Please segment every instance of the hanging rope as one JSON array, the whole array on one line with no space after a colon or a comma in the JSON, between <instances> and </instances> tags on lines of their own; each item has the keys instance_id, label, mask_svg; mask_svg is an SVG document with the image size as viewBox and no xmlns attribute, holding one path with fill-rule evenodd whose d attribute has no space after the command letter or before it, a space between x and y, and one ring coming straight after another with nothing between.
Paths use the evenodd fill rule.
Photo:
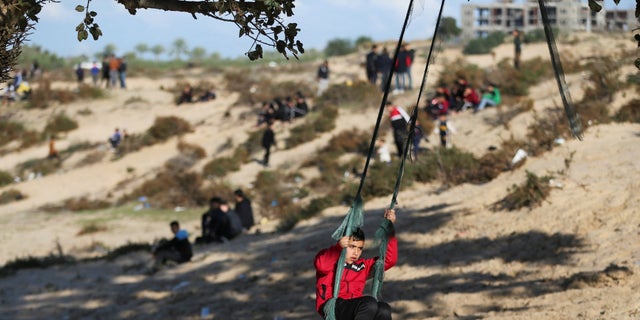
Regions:
<instances>
[{"instance_id":1,"label":"hanging rope","mask_svg":"<svg viewBox=\"0 0 640 320\"><path fill-rule=\"evenodd\" d=\"M582 140L582 126L580 118L573 105L567 84L564 77L564 73L549 20L546 6L543 0L538 0L539 6L541 13L544 29L552 63L558 86L563 103L565 113L568 119L572 134L577 139Z\"/></svg>"},{"instance_id":2,"label":"hanging rope","mask_svg":"<svg viewBox=\"0 0 640 320\"><path fill-rule=\"evenodd\" d=\"M394 72L394 67L400 50L411 13L414 1L410 0L400 36L394 52L393 63L390 68L377 118L364 167L361 180L355 196L354 201L347 215L341 224L331 236L337 240L346 235L350 235L355 227L361 227L363 224L363 210L361 193L367 173L371 158L374 153L375 144L388 96ZM336 320L335 315L335 305L340 289L340 281L342 277L343 267L345 260L346 251L343 249L336 265L332 299L327 300L323 308L323 312L326 320Z\"/></svg>"},{"instance_id":3,"label":"hanging rope","mask_svg":"<svg viewBox=\"0 0 640 320\"><path fill-rule=\"evenodd\" d=\"M442 0L438 15L434 32L431 40L431 44L422 78L421 84L416 103L413 109L410 124L409 133L405 142L403 150L403 156L398 171L397 178L392 198L389 207L392 210L395 206L403 177L406 160L408 156L416 124L422 93L426 85L429 66L432 60L432 56L436 38L439 28L442 16L445 0ZM384 219L375 234L376 242L379 242L378 246L379 252L379 257L374 266L374 274L372 288L372 296L377 299L380 293L384 277L384 262L386 255L386 250L389 235L394 232L392 223L388 220Z\"/></svg>"}]
</instances>

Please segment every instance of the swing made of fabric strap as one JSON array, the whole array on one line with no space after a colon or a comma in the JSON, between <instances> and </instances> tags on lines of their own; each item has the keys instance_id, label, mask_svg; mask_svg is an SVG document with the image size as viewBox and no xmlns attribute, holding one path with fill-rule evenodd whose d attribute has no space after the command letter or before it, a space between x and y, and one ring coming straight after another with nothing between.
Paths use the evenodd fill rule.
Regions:
<instances>
[{"instance_id":1,"label":"swing made of fabric strap","mask_svg":"<svg viewBox=\"0 0 640 320\"><path fill-rule=\"evenodd\" d=\"M332 238L338 240L343 236L352 234L354 229L363 225L363 206L361 194L371 158L374 153L374 148L389 92L391 81L393 77L394 70L393 65L386 80L385 88L377 119L358 190L350 209L340 226L332 233ZM409 133L403 147L403 152L389 209L393 209L397 201L397 196L400 188L406 160L417 117L420 100L426 82L429 64L430 64L435 41L440 22L445 1L443 0L441 5L424 72L416 104L412 112L410 123ZM374 271L372 290L372 296L377 299L382 286L384 275L384 263L389 235L394 232L392 223L388 219L384 219L375 234L375 242L378 243L379 257L374 265ZM344 248L337 263L334 277L333 296L324 303L323 311L326 320L335 320L335 305L340 289L340 284L346 252ZM403 26L394 54L393 61L397 61L398 54L403 41L404 35L413 6L413 0L411 0L407 12Z\"/></svg>"}]
</instances>

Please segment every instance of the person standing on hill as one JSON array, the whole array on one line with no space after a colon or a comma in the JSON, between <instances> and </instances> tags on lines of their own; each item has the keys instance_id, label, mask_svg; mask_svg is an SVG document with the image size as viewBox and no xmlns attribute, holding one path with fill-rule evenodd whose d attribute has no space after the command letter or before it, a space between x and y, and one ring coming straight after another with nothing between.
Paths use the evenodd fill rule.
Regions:
<instances>
[{"instance_id":1,"label":"person standing on hill","mask_svg":"<svg viewBox=\"0 0 640 320\"><path fill-rule=\"evenodd\" d=\"M268 167L269 165L270 150L272 146L276 144L275 138L275 134L273 130L273 121L269 121L265 130L262 137L262 145L265 150L265 151L262 163L265 167Z\"/></svg>"},{"instance_id":2,"label":"person standing on hill","mask_svg":"<svg viewBox=\"0 0 640 320\"><path fill-rule=\"evenodd\" d=\"M98 85L100 70L98 67L97 63L94 61L90 70L94 87L97 87Z\"/></svg>"},{"instance_id":3,"label":"person standing on hill","mask_svg":"<svg viewBox=\"0 0 640 320\"><path fill-rule=\"evenodd\" d=\"M120 85L122 89L126 88L126 79L127 63L124 57L117 60L119 60L118 74Z\"/></svg>"},{"instance_id":4,"label":"person standing on hill","mask_svg":"<svg viewBox=\"0 0 640 320\"><path fill-rule=\"evenodd\" d=\"M120 61L118 58L116 58L114 54L111 54L109 60L109 72L110 86L112 87L116 87L119 75Z\"/></svg>"},{"instance_id":5,"label":"person standing on hill","mask_svg":"<svg viewBox=\"0 0 640 320\"><path fill-rule=\"evenodd\" d=\"M522 47L521 42L522 40L520 31L516 29L516 30L513 31L514 43L514 65L515 69L519 69L520 67L520 59L522 51Z\"/></svg>"},{"instance_id":6,"label":"person standing on hill","mask_svg":"<svg viewBox=\"0 0 640 320\"><path fill-rule=\"evenodd\" d=\"M376 69L380 72L381 80L380 87L381 91L384 91L387 82L391 71L392 64L392 60L389 55L388 51L385 46L382 51L376 60Z\"/></svg>"},{"instance_id":7,"label":"person standing on hill","mask_svg":"<svg viewBox=\"0 0 640 320\"><path fill-rule=\"evenodd\" d=\"M395 61L396 79L396 92L401 93L405 91L411 89L410 77L408 75L409 70L412 63L411 57L411 53L407 49L407 45L403 44L398 54L397 60Z\"/></svg>"},{"instance_id":8,"label":"person standing on hill","mask_svg":"<svg viewBox=\"0 0 640 320\"><path fill-rule=\"evenodd\" d=\"M250 199L249 200L241 189L234 190L235 200L235 211L239 217L242 224L242 226L245 230L249 230L254 224L254 220L253 211Z\"/></svg>"},{"instance_id":9,"label":"person standing on hill","mask_svg":"<svg viewBox=\"0 0 640 320\"><path fill-rule=\"evenodd\" d=\"M378 57L377 49L377 45L373 44L370 51L366 56L366 66L365 64L366 71L366 75L369 82L374 85L376 84L377 80L378 69L377 68L376 61Z\"/></svg>"},{"instance_id":10,"label":"person standing on hill","mask_svg":"<svg viewBox=\"0 0 640 320\"><path fill-rule=\"evenodd\" d=\"M318 85L317 96L320 96L328 88L329 84L329 65L327 60L324 60L324 61L319 67L317 71L317 77Z\"/></svg>"},{"instance_id":11,"label":"person standing on hill","mask_svg":"<svg viewBox=\"0 0 640 320\"><path fill-rule=\"evenodd\" d=\"M403 153L404 144L407 137L407 125L410 121L410 117L405 110L398 106L394 105L391 101L387 101L387 105L386 105L390 120L393 131L394 140L397 150L398 157L402 157Z\"/></svg>"},{"instance_id":12,"label":"person standing on hill","mask_svg":"<svg viewBox=\"0 0 640 320\"><path fill-rule=\"evenodd\" d=\"M108 88L110 83L110 70L109 59L107 55L103 57L101 69L102 75L102 80L105 84L105 88Z\"/></svg>"}]
</instances>

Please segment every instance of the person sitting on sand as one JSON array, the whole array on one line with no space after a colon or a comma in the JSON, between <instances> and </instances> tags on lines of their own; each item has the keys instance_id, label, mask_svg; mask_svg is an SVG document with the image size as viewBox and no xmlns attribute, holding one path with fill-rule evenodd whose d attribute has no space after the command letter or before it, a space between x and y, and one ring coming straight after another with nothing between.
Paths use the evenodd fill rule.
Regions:
<instances>
[{"instance_id":1,"label":"person sitting on sand","mask_svg":"<svg viewBox=\"0 0 640 320\"><path fill-rule=\"evenodd\" d=\"M360 228L356 228L351 235L342 237L335 245L322 250L316 255L314 263L316 271L316 311L325 317L323 308L326 302L333 297L333 290L336 266L344 248L346 252L344 269L340 283L340 290L335 305L335 315L337 320L354 320L358 319L391 320L391 307L387 302L378 301L373 297L363 295L366 280L372 276L373 267L378 257L370 258L361 258L365 237L364 233ZM393 231L388 240L384 264L385 272L397 263L397 241ZM394 209L386 209L384 215L391 223L395 223L396 217Z\"/></svg>"},{"instance_id":2,"label":"person sitting on sand","mask_svg":"<svg viewBox=\"0 0 640 320\"><path fill-rule=\"evenodd\" d=\"M189 236L188 231L181 229L178 221L172 221L170 224L171 231L174 235L174 238L170 240L163 239L157 247L152 250L156 265L162 264L168 261L172 261L178 263L183 263L191 260L193 254L191 245L188 238Z\"/></svg>"}]
</instances>

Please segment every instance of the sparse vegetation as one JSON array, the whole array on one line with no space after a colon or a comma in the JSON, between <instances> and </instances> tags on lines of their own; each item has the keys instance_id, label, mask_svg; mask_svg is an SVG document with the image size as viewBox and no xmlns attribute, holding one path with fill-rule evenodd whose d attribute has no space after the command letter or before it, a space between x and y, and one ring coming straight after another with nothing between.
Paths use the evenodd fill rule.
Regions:
<instances>
[{"instance_id":1,"label":"sparse vegetation","mask_svg":"<svg viewBox=\"0 0 640 320\"><path fill-rule=\"evenodd\" d=\"M0 193L0 205L3 205L12 202L21 200L27 197L19 191L15 189L9 189Z\"/></svg>"},{"instance_id":2,"label":"sparse vegetation","mask_svg":"<svg viewBox=\"0 0 640 320\"><path fill-rule=\"evenodd\" d=\"M9 173L5 171L0 170L0 187L10 184L13 182L13 176Z\"/></svg>"},{"instance_id":3,"label":"sparse vegetation","mask_svg":"<svg viewBox=\"0 0 640 320\"><path fill-rule=\"evenodd\" d=\"M55 135L62 132L66 132L71 131L78 128L78 123L74 120L69 117L64 113L59 113L48 120L47 125L45 126L43 134L46 135Z\"/></svg>"},{"instance_id":4,"label":"sparse vegetation","mask_svg":"<svg viewBox=\"0 0 640 320\"><path fill-rule=\"evenodd\" d=\"M526 182L520 186L514 185L507 190L510 193L492 206L492 210L507 210L511 211L518 210L525 207L531 209L540 205L550 193L549 181L553 177L547 176L539 177L533 173L527 171L526 176Z\"/></svg>"},{"instance_id":5,"label":"sparse vegetation","mask_svg":"<svg viewBox=\"0 0 640 320\"><path fill-rule=\"evenodd\" d=\"M620 108L620 110L616 113L615 117L614 117L616 121L623 122L629 122L640 123L640 99L633 99L628 103Z\"/></svg>"}]
</instances>

